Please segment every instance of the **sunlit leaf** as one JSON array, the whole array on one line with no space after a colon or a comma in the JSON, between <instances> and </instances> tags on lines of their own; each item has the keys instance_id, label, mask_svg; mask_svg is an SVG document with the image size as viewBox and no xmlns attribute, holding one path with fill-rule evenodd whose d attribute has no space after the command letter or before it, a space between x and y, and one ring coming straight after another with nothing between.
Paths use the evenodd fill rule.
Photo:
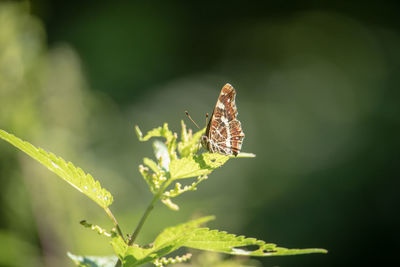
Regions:
<instances>
[{"instance_id":1,"label":"sunlit leaf","mask_svg":"<svg viewBox=\"0 0 400 267\"><path fill-rule=\"evenodd\" d=\"M172 242L179 243L179 241L183 242L183 240L187 240L192 233L196 229L200 226L210 221L215 219L215 216L207 216L203 217L175 226L166 228L157 237L154 242L154 248L159 248L169 246Z\"/></svg>"},{"instance_id":2,"label":"sunlit leaf","mask_svg":"<svg viewBox=\"0 0 400 267\"><path fill-rule=\"evenodd\" d=\"M112 194L102 187L99 182L94 180L94 179L90 174L86 174L83 170L78 167L76 167L70 162L66 162L61 158L40 148L37 148L28 142L24 141L17 137L2 130L0 130L0 137L21 150L36 160L70 184L79 191L90 198L103 208L107 208L112 203L113 199Z\"/></svg>"},{"instance_id":3,"label":"sunlit leaf","mask_svg":"<svg viewBox=\"0 0 400 267\"><path fill-rule=\"evenodd\" d=\"M193 177L210 174L212 170L204 168L201 168L200 163L193 158L195 157L184 157L186 158L176 159L178 160L173 160L170 165L170 174L173 179L180 179Z\"/></svg>"},{"instance_id":4,"label":"sunlit leaf","mask_svg":"<svg viewBox=\"0 0 400 267\"><path fill-rule=\"evenodd\" d=\"M327 250L315 248L309 249L289 249L275 246L276 245L252 238L247 238L243 236L239 236L216 230L211 230L207 228L200 228L201 225L215 218L213 216L205 217L172 227L167 228L158 235L150 248L142 248L138 246L128 247L120 237L115 237L112 242L115 251L123 262L125 266L137 266L147 262L150 262L160 258L182 247L186 247L234 255L257 256L277 256L303 254L316 253L327 253Z\"/></svg>"},{"instance_id":5,"label":"sunlit leaf","mask_svg":"<svg viewBox=\"0 0 400 267\"><path fill-rule=\"evenodd\" d=\"M124 266L128 267L133 266L138 266L142 264L156 260L178 249L194 230L203 224L215 218L212 216L208 216L173 227L167 228L160 234L157 237L153 244L150 248L142 248L136 245L132 246L128 246L119 236L113 238L111 243L116 253L121 260Z\"/></svg>"},{"instance_id":6,"label":"sunlit leaf","mask_svg":"<svg viewBox=\"0 0 400 267\"><path fill-rule=\"evenodd\" d=\"M183 246L197 249L230 254L235 255L258 256L275 256L290 255L316 253L327 253L326 250L317 248L305 249L289 249L275 246L276 245L252 238L246 238L243 236L238 236L221 231L215 230L211 230L207 228L201 228L195 230L183 244ZM255 249L249 249L245 247L255 246Z\"/></svg>"},{"instance_id":7,"label":"sunlit leaf","mask_svg":"<svg viewBox=\"0 0 400 267\"><path fill-rule=\"evenodd\" d=\"M144 137L139 127L137 126L135 126L135 130L140 141L148 141L150 138L155 137L163 137L168 141L172 140L173 136L173 132L168 129L168 124L166 123L164 123L163 127L160 127L150 130Z\"/></svg>"},{"instance_id":8,"label":"sunlit leaf","mask_svg":"<svg viewBox=\"0 0 400 267\"><path fill-rule=\"evenodd\" d=\"M173 179L180 179L193 177L205 175L210 174L214 170L219 167L223 165L230 157L214 153L202 153L204 154L185 157L180 159L172 160L170 166L170 174Z\"/></svg>"},{"instance_id":9,"label":"sunlit leaf","mask_svg":"<svg viewBox=\"0 0 400 267\"><path fill-rule=\"evenodd\" d=\"M162 137L166 139L165 144L167 148L168 154L168 158L169 156L170 160L174 159L177 157L176 152L176 144L177 134L172 132L168 128L168 124L164 122L163 127L161 127L155 128L151 130L144 136L138 126L135 126L135 130L138 137L140 141L147 141L151 138L156 137Z\"/></svg>"},{"instance_id":10,"label":"sunlit leaf","mask_svg":"<svg viewBox=\"0 0 400 267\"><path fill-rule=\"evenodd\" d=\"M129 246L124 242L120 236L117 236L112 239L111 244L116 254L121 261L124 267L138 266L147 262L150 262L158 258L159 258L158 254L154 253L152 248L142 248L136 245ZM160 255L160 257L164 255Z\"/></svg>"}]
</instances>

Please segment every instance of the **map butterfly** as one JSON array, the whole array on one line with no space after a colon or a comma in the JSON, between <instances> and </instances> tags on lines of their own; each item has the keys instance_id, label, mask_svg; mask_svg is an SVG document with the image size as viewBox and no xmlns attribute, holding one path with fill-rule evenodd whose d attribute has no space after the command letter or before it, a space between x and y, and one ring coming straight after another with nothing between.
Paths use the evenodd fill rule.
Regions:
<instances>
[{"instance_id":1,"label":"map butterfly","mask_svg":"<svg viewBox=\"0 0 400 267\"><path fill-rule=\"evenodd\" d=\"M228 82L222 89L206 129L205 135L201 136L201 142L204 148L213 153L219 153L225 155L232 155L237 156L241 149L242 143L245 136L242 130L240 121L236 119L238 114L235 102L236 91Z\"/></svg>"}]
</instances>

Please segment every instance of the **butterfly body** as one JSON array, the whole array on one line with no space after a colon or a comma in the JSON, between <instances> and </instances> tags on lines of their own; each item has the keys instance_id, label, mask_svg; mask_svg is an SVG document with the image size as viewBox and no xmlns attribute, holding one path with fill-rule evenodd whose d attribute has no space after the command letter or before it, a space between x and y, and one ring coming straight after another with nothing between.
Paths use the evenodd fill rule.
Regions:
<instances>
[{"instance_id":1,"label":"butterfly body","mask_svg":"<svg viewBox=\"0 0 400 267\"><path fill-rule=\"evenodd\" d=\"M242 130L240 121L236 118L238 114L235 102L236 90L228 83L222 88L216 104L207 126L205 134L201 138L201 142L204 148L213 153L219 153L225 155L236 155L240 152L243 140L245 136Z\"/></svg>"}]
</instances>

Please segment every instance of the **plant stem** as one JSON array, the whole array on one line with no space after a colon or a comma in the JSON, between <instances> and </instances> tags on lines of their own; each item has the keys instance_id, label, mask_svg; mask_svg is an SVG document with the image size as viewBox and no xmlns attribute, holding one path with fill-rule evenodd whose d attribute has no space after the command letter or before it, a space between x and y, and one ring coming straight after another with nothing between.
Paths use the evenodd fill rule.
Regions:
<instances>
[{"instance_id":1,"label":"plant stem","mask_svg":"<svg viewBox=\"0 0 400 267\"><path fill-rule=\"evenodd\" d=\"M160 189L154 197L142 216L135 230L131 236L128 240L128 245L130 246L133 244L137 237L145 221L150 213L153 209L155 204L160 198L165 189L168 187L173 180L174 179L169 179L164 185L164 186L160 188Z\"/></svg>"},{"instance_id":2,"label":"plant stem","mask_svg":"<svg viewBox=\"0 0 400 267\"><path fill-rule=\"evenodd\" d=\"M105 210L108 216L110 217L114 224L118 233L124 241L125 242L126 242L124 238L123 234L116 219L109 208L107 207Z\"/></svg>"},{"instance_id":3,"label":"plant stem","mask_svg":"<svg viewBox=\"0 0 400 267\"><path fill-rule=\"evenodd\" d=\"M145 221L150 213L154 207L155 202L158 200L158 195L155 195L147 208L144 213L135 230L131 236L128 241L128 245L131 246L137 237Z\"/></svg>"}]
</instances>

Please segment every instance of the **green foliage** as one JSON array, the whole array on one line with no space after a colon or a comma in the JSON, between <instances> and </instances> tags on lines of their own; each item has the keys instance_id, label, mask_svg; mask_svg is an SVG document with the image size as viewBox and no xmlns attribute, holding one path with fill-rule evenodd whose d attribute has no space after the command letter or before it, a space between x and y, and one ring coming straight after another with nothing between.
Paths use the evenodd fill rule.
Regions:
<instances>
[{"instance_id":1,"label":"green foliage","mask_svg":"<svg viewBox=\"0 0 400 267\"><path fill-rule=\"evenodd\" d=\"M157 236L151 247L147 248L140 247L136 245L130 246L123 242L120 237L113 238L112 245L119 258L122 260L123 266L138 266L148 262L152 262L174 251L183 246L185 240L189 237L191 232L203 223L213 219L214 217L210 216L187 222L189 223L182 224L175 227L166 228L162 233Z\"/></svg>"},{"instance_id":2,"label":"green foliage","mask_svg":"<svg viewBox=\"0 0 400 267\"><path fill-rule=\"evenodd\" d=\"M182 128L181 139L177 144L177 134L169 130L166 123L161 127L150 130L144 137L138 126L134 127L140 141L147 141L154 137L161 137L165 139L165 144L157 140L153 143L154 153L157 159L158 163L148 158L144 158L144 165L139 165L139 171L149 186L150 190L154 195L161 194L161 201L172 210L179 210L179 207L173 203L171 199L180 195L185 192L197 190L198 184L205 180L211 172L225 164L231 158L236 158L233 156L229 156L213 153L209 153L195 154L199 151L200 145L200 138L204 131L203 129L193 134L191 129L187 130L186 126L182 120L181 124ZM170 184L180 179L192 178L196 176L196 181L189 185L182 186L180 183L175 183L175 189L164 192ZM240 157L255 157L255 154L241 153Z\"/></svg>"},{"instance_id":3,"label":"green foliage","mask_svg":"<svg viewBox=\"0 0 400 267\"><path fill-rule=\"evenodd\" d=\"M205 153L201 155L193 155L186 157L180 159L172 160L170 166L170 174L173 179L181 179L194 177L198 176L207 175L217 168L223 165L230 157L218 154Z\"/></svg>"},{"instance_id":4,"label":"green foliage","mask_svg":"<svg viewBox=\"0 0 400 267\"><path fill-rule=\"evenodd\" d=\"M275 256L290 255L314 253L326 253L327 251L323 249L290 249L279 247L271 243L265 243L264 241L253 238L246 238L243 236L238 236L221 231L215 230L211 230L207 228L199 228L192 232L191 237L182 246L198 249L235 255L252 256ZM252 246L254 245L258 247L256 250L249 250L242 247Z\"/></svg>"},{"instance_id":5,"label":"green foliage","mask_svg":"<svg viewBox=\"0 0 400 267\"><path fill-rule=\"evenodd\" d=\"M106 189L102 188L99 182L94 180L94 179L90 174L86 174L81 168L75 166L70 162L66 162L61 158L40 148L37 148L28 142L24 141L19 138L0 129L0 137L21 150L36 160L70 184L79 191L89 197L104 209L108 207L113 201L113 196Z\"/></svg>"},{"instance_id":6,"label":"green foliage","mask_svg":"<svg viewBox=\"0 0 400 267\"><path fill-rule=\"evenodd\" d=\"M168 150L170 159L175 158L176 158L176 154L175 149L176 149L176 145L177 133L173 134L168 128L168 124L164 123L163 127L159 127L154 129L150 131L143 137L141 132L138 126L134 126L137 134L140 141L148 141L150 138L155 137L164 137L166 140L165 145L166 143Z\"/></svg>"},{"instance_id":7,"label":"green foliage","mask_svg":"<svg viewBox=\"0 0 400 267\"><path fill-rule=\"evenodd\" d=\"M185 247L223 253L234 255L255 256L277 256L316 253L326 253L327 251L323 249L289 249L278 247L274 244L268 244L263 241L252 238L246 238L242 236L237 236L216 230L211 230L207 228L200 227L200 225L215 218L211 216L208 216L172 227L167 228L155 239L150 248L144 248L137 246L129 246L123 242L120 237L115 237L112 242L114 249L122 260L124 266L138 266L147 262L153 262L158 259L181 247ZM244 247L253 245L257 246L257 250L246 250Z\"/></svg>"},{"instance_id":8,"label":"green foliage","mask_svg":"<svg viewBox=\"0 0 400 267\"><path fill-rule=\"evenodd\" d=\"M106 210L107 215L114 221L115 227L110 234L100 226L81 221L82 225L111 240L110 242L119 260L115 257L78 256L68 253L69 257L79 266L98 266L107 267L121 264L128 267L140 265L151 262L157 266L164 266L171 263L183 262L190 259L190 254L167 258L166 255L182 247L190 248L233 255L258 256L267 256L290 255L313 253L326 253L325 249L286 249L264 241L231 234L225 232L202 227L204 223L214 219L213 216L204 217L175 226L164 229L150 245L142 246L134 243L136 238L155 203L159 200L171 209L179 211L179 207L170 200L186 192L197 190L198 185L207 179L208 175L234 157L206 152L199 155L200 139L204 129L193 134L191 130L187 131L185 124L182 121L182 137L178 143L177 134L169 130L167 124L149 131L144 137L138 126L134 127L140 141L146 141L157 136L163 138L166 142L154 141L153 147L156 160L148 158L143 158L143 165L139 165L139 170L154 196L152 201L147 209L133 234L125 240L117 221L108 207L112 201L112 195L100 186L89 174L85 174L82 170L54 155L32 145L0 129L0 137L17 147L38 161L92 199ZM238 157L254 157L254 154L246 153L240 153ZM192 179L191 183L184 185L178 182L187 179ZM171 183L176 183L170 189Z\"/></svg>"},{"instance_id":9,"label":"green foliage","mask_svg":"<svg viewBox=\"0 0 400 267\"><path fill-rule=\"evenodd\" d=\"M199 141L201 136L205 131L205 129L199 131L193 135L192 131L191 129L187 130L185 125L183 121L181 121L182 132L181 133L181 140L178 145L178 151L181 156L184 157L195 154L199 150L200 146L199 145Z\"/></svg>"}]
</instances>

